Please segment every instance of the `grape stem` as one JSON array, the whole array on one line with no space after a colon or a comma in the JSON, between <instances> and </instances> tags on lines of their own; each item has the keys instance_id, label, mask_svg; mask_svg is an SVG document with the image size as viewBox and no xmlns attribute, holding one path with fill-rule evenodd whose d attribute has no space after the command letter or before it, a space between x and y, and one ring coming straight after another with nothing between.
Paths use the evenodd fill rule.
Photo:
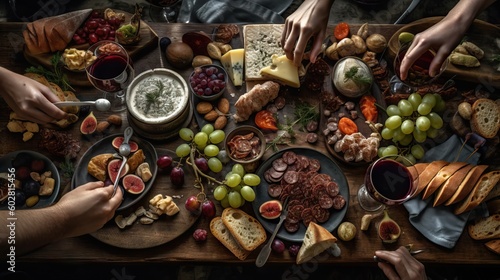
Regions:
<instances>
[{"instance_id":1,"label":"grape stem","mask_svg":"<svg viewBox=\"0 0 500 280\"><path fill-rule=\"evenodd\" d=\"M199 169L194 162L195 155L196 149L195 145L192 145L190 155L190 157L186 159L186 163L190 165L193 169L195 174L196 179L195 182L200 186L202 194L203 193L205 193L204 188L204 186L200 177L200 175L211 181L221 185L224 184L213 177L212 177L206 174Z\"/></svg>"}]
</instances>

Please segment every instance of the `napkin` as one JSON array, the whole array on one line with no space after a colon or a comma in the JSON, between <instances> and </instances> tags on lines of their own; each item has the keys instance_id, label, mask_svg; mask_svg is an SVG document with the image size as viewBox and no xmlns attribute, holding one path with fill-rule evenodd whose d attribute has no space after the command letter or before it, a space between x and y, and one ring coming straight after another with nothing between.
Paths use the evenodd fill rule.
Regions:
<instances>
[{"instance_id":1,"label":"napkin","mask_svg":"<svg viewBox=\"0 0 500 280\"><path fill-rule=\"evenodd\" d=\"M454 206L442 206L432 207L434 195L424 201L420 195L404 203L405 207L409 213L409 220L412 225L428 239L434 243L447 248L453 248L460 237L468 220L477 218L487 216L488 212L484 203L477 207L471 211L456 216L453 212ZM447 141L428 150L421 162L429 162L440 159L451 162L455 161L455 158L463 143L463 141L458 136L454 135L447 140ZM481 155L477 153L468 158L474 150L465 144L457 161L466 161L472 164L477 164Z\"/></svg>"},{"instance_id":2,"label":"napkin","mask_svg":"<svg viewBox=\"0 0 500 280\"><path fill-rule=\"evenodd\" d=\"M239 0L209 0L195 12L196 15L199 21L203 23L284 23L284 18L277 13L263 6L251 1Z\"/></svg>"}]
</instances>

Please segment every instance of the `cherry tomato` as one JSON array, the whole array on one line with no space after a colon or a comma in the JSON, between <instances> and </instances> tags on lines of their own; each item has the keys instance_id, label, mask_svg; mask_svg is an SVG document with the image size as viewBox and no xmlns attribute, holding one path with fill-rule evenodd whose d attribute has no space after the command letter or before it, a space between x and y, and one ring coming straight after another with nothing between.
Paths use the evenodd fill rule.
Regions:
<instances>
[{"instance_id":1,"label":"cherry tomato","mask_svg":"<svg viewBox=\"0 0 500 280\"><path fill-rule=\"evenodd\" d=\"M350 33L350 29L349 25L345 22L341 22L335 26L334 31L334 37L339 41L347 37L348 37L349 33Z\"/></svg>"},{"instance_id":2,"label":"cherry tomato","mask_svg":"<svg viewBox=\"0 0 500 280\"><path fill-rule=\"evenodd\" d=\"M255 118L255 122L257 126L261 129L271 130L274 131L278 130L277 126L276 125L276 120L272 113L273 112L271 112L267 110L261 110L256 114Z\"/></svg>"}]
</instances>

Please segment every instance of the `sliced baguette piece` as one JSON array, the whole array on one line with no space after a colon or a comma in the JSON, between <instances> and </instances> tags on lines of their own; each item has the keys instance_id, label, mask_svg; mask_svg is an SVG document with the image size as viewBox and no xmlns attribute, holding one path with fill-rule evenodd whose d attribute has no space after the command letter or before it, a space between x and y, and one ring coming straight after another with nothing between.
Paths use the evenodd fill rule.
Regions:
<instances>
[{"instance_id":1,"label":"sliced baguette piece","mask_svg":"<svg viewBox=\"0 0 500 280\"><path fill-rule=\"evenodd\" d=\"M440 169L438 172L429 183L425 189L423 195L423 199L427 199L429 197L447 180L457 171L468 163L464 162L452 162Z\"/></svg>"},{"instance_id":2,"label":"sliced baguette piece","mask_svg":"<svg viewBox=\"0 0 500 280\"><path fill-rule=\"evenodd\" d=\"M225 208L222 214L222 220L224 224L231 234L237 241L241 245L243 249L250 251L254 250L266 240L267 236L265 230L258 220L243 211L243 210L231 208Z\"/></svg>"},{"instance_id":3,"label":"sliced baguette piece","mask_svg":"<svg viewBox=\"0 0 500 280\"><path fill-rule=\"evenodd\" d=\"M496 214L486 217L478 219L469 225L468 228L469 235L476 240L482 240L500 238L500 214Z\"/></svg>"},{"instance_id":4,"label":"sliced baguette piece","mask_svg":"<svg viewBox=\"0 0 500 280\"><path fill-rule=\"evenodd\" d=\"M414 179L419 180L419 178L425 169L430 164L428 163L418 163L414 165L415 169L409 168L411 169L409 169L413 176L413 170L416 170L417 174L418 175L413 177L416 178ZM417 189L413 195L413 197L417 196L420 192L424 190L424 188L420 189L418 189L418 181L417 182Z\"/></svg>"},{"instance_id":5,"label":"sliced baguette piece","mask_svg":"<svg viewBox=\"0 0 500 280\"><path fill-rule=\"evenodd\" d=\"M497 183L500 179L500 169L495 171L491 171L481 176L481 177L476 184L474 188L467 197L467 198L460 202L456 207L454 211L455 215L459 215L472 209L479 205L486 197L491 190Z\"/></svg>"},{"instance_id":6,"label":"sliced baguette piece","mask_svg":"<svg viewBox=\"0 0 500 280\"><path fill-rule=\"evenodd\" d=\"M244 249L241 246L233 237L229 231L224 224L221 217L214 217L210 223L210 230L213 235L228 249L240 260L245 260L251 252Z\"/></svg>"},{"instance_id":7,"label":"sliced baguette piece","mask_svg":"<svg viewBox=\"0 0 500 280\"><path fill-rule=\"evenodd\" d=\"M485 201L488 201L495 198L500 197L500 183L496 183L498 184L493 187L493 188L485 199Z\"/></svg>"},{"instance_id":8,"label":"sliced baguette piece","mask_svg":"<svg viewBox=\"0 0 500 280\"><path fill-rule=\"evenodd\" d=\"M452 204L457 203L467 197L467 196L471 191L481 176L488 166L489 165L479 165L472 168L457 189L453 196L445 202L445 205L448 206Z\"/></svg>"},{"instance_id":9,"label":"sliced baguette piece","mask_svg":"<svg viewBox=\"0 0 500 280\"><path fill-rule=\"evenodd\" d=\"M461 168L448 178L438 189L435 193L435 197L433 207L439 206L445 202L450 198L451 198L456 191L458 187L467 175L470 170L475 166L471 164L467 164Z\"/></svg>"},{"instance_id":10,"label":"sliced baguette piece","mask_svg":"<svg viewBox=\"0 0 500 280\"><path fill-rule=\"evenodd\" d=\"M296 262L297 264L301 264L306 262L310 260L335 244L337 240L328 230L314 222L310 222L307 229L301 246L297 255Z\"/></svg>"},{"instance_id":11,"label":"sliced baguette piece","mask_svg":"<svg viewBox=\"0 0 500 280\"><path fill-rule=\"evenodd\" d=\"M472 131L476 133L485 138L494 138L500 128L500 106L494 101L490 99L484 98L480 98L473 103L472 108L472 114L470 122Z\"/></svg>"},{"instance_id":12,"label":"sliced baguette piece","mask_svg":"<svg viewBox=\"0 0 500 280\"><path fill-rule=\"evenodd\" d=\"M491 240L485 243L486 248L493 252L500 255L500 239L494 239L496 240Z\"/></svg>"},{"instance_id":13,"label":"sliced baguette piece","mask_svg":"<svg viewBox=\"0 0 500 280\"><path fill-rule=\"evenodd\" d=\"M429 183L439 171L442 167L446 166L448 163L447 161L439 160L438 161L434 161L428 164L426 168L424 170L419 176L417 190L416 192L419 193L425 190L426 187Z\"/></svg>"}]
</instances>

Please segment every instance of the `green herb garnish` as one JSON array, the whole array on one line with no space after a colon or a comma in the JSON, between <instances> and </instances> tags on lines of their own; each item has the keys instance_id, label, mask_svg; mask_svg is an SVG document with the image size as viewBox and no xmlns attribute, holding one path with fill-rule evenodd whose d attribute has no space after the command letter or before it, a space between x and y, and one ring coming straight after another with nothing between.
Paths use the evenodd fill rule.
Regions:
<instances>
[{"instance_id":1,"label":"green herb garnish","mask_svg":"<svg viewBox=\"0 0 500 280\"><path fill-rule=\"evenodd\" d=\"M365 76L358 73L359 68L357 66L353 66L345 73L344 82L346 82L349 80L351 80L359 86L361 87L364 85L370 85L372 81L371 80L370 78Z\"/></svg>"},{"instance_id":2,"label":"green herb garnish","mask_svg":"<svg viewBox=\"0 0 500 280\"><path fill-rule=\"evenodd\" d=\"M74 90L70 85L65 74L63 72L61 64L59 63L61 58L61 54L57 51L52 57L50 61L53 68L53 71L48 70L42 66L35 67L33 66L27 68L24 72L38 74L43 76L50 82L57 84L63 91L70 90Z\"/></svg>"},{"instance_id":3,"label":"green herb garnish","mask_svg":"<svg viewBox=\"0 0 500 280\"><path fill-rule=\"evenodd\" d=\"M164 89L164 85L163 84L160 80L157 80L155 81L157 89L154 90L146 93L145 95L147 103L147 107L146 112L149 111L150 107L157 102L157 101Z\"/></svg>"}]
</instances>

